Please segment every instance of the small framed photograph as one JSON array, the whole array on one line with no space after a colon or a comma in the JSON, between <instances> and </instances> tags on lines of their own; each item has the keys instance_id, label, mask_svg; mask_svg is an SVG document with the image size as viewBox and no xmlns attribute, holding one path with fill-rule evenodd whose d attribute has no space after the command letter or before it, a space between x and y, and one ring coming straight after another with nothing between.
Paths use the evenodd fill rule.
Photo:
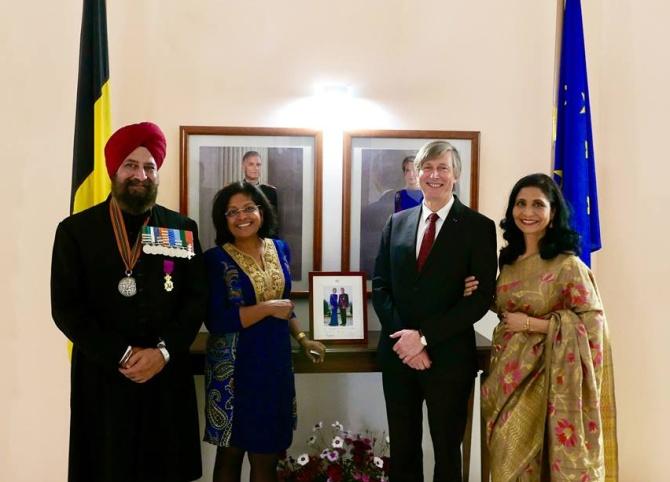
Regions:
<instances>
[{"instance_id":1,"label":"small framed photograph","mask_svg":"<svg viewBox=\"0 0 670 482\"><path fill-rule=\"evenodd\" d=\"M309 272L310 296L310 331L314 340L336 344L366 344L368 335L367 324L367 306L366 277L364 272Z\"/></svg>"},{"instance_id":2,"label":"small framed photograph","mask_svg":"<svg viewBox=\"0 0 670 482\"><path fill-rule=\"evenodd\" d=\"M479 132L469 131L370 130L344 132L342 243L341 266L342 271L353 270L365 272L368 280L372 279L375 261L383 228L388 218L394 213L420 204L423 197L418 185L418 174L413 167L414 156L421 147L430 141L443 140L452 144L460 156L462 167L461 175L454 187L454 193L462 203L476 210L478 202L479 154Z\"/></svg>"},{"instance_id":3,"label":"small framed photograph","mask_svg":"<svg viewBox=\"0 0 670 482\"><path fill-rule=\"evenodd\" d=\"M180 126L180 211L198 222L200 241L204 250L215 246L215 231L211 216L212 205L215 194L227 184L245 179L258 185L277 211L279 228L276 236L287 242L291 252L292 297L306 298L308 294L308 272L321 269L321 232L322 132L308 129L247 127Z\"/></svg>"}]
</instances>

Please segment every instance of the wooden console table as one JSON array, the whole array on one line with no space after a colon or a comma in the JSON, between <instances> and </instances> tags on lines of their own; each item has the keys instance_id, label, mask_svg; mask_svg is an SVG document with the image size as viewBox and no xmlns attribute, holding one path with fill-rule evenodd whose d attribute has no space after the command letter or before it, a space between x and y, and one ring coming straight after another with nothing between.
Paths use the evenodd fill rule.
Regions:
<instances>
[{"instance_id":1,"label":"wooden console table","mask_svg":"<svg viewBox=\"0 0 670 482\"><path fill-rule=\"evenodd\" d=\"M377 363L376 354L380 331L370 331L367 344L347 345L336 345L327 347L325 361L320 364L314 364L304 356L298 345L293 341L293 361L295 373L303 374L308 373L354 373L379 372L380 368ZM193 374L202 375L204 371L204 363L207 337L207 333L199 333L191 347ZM468 420L463 445L463 480L469 481L469 464L471 448L472 425L474 389L469 401ZM476 332L476 340L478 368L482 371L480 380L484 380L488 374L491 344L490 340ZM482 481L488 481L488 453L485 441L485 427L482 421L480 430L481 436L481 465Z\"/></svg>"}]
</instances>

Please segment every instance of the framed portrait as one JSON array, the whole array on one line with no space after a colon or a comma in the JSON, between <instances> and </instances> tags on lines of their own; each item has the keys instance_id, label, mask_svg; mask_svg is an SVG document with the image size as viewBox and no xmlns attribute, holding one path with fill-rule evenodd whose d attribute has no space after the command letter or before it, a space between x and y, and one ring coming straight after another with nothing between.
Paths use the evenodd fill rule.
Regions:
<instances>
[{"instance_id":1,"label":"framed portrait","mask_svg":"<svg viewBox=\"0 0 670 482\"><path fill-rule=\"evenodd\" d=\"M367 304L366 281L365 273L359 272L311 272L309 276L310 292L310 331L314 340L336 344L366 344L368 335L367 326Z\"/></svg>"},{"instance_id":2,"label":"framed portrait","mask_svg":"<svg viewBox=\"0 0 670 482\"><path fill-rule=\"evenodd\" d=\"M276 235L287 242L291 253L292 296L306 298L309 280L308 273L321 268L321 254L322 132L307 129L236 127L180 126L180 211L195 220L199 227L199 235L203 250L209 249L215 245L215 231L211 215L213 200L217 192L231 182L251 179L258 184L276 210L278 217L278 231Z\"/></svg>"},{"instance_id":3,"label":"framed portrait","mask_svg":"<svg viewBox=\"0 0 670 482\"><path fill-rule=\"evenodd\" d=\"M462 165L462 172L454 188L454 194L467 206L477 210L478 189L479 132L467 131L370 130L344 132L342 255L342 271L352 270L361 271L371 280L382 231L387 219L396 211L419 205L423 197L418 185L418 174L413 166L413 159L418 150L429 141L442 140L449 142L458 152Z\"/></svg>"}]
</instances>

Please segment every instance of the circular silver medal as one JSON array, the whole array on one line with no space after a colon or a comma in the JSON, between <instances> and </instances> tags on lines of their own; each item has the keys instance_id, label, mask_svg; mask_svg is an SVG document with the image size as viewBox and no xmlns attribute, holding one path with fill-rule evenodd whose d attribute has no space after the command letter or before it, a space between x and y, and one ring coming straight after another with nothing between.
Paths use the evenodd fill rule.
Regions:
<instances>
[{"instance_id":1,"label":"circular silver medal","mask_svg":"<svg viewBox=\"0 0 670 482\"><path fill-rule=\"evenodd\" d=\"M118 290L120 294L126 297L131 297L137 294L137 288L135 279L131 275L127 275L119 281L118 286Z\"/></svg>"}]
</instances>

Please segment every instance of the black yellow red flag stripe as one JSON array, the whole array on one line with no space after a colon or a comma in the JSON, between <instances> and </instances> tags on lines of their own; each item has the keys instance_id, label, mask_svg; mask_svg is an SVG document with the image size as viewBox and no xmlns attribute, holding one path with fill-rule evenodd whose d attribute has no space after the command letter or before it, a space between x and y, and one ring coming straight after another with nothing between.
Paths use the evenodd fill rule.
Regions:
<instances>
[{"instance_id":1,"label":"black yellow red flag stripe","mask_svg":"<svg viewBox=\"0 0 670 482\"><path fill-rule=\"evenodd\" d=\"M84 0L80 41L79 66L73 158L71 197L71 213L77 213L105 200L110 190L110 181L106 170L104 156L104 146L111 133L110 98L109 93L109 69L107 35L106 4L105 0Z\"/></svg>"}]
</instances>

